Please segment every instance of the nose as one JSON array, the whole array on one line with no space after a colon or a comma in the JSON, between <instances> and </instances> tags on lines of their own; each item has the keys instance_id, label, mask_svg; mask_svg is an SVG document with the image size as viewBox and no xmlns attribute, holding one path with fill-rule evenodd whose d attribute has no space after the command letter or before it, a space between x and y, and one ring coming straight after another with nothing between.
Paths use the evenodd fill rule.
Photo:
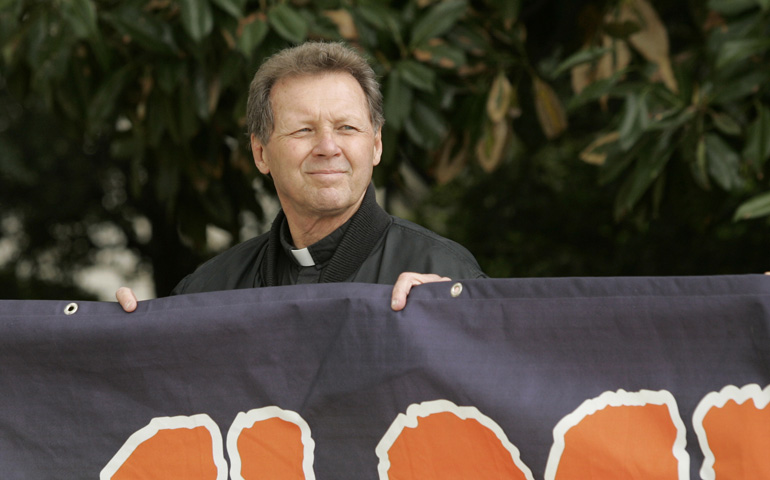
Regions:
<instances>
[{"instance_id":1,"label":"nose","mask_svg":"<svg viewBox=\"0 0 770 480\"><path fill-rule=\"evenodd\" d=\"M330 158L339 155L341 152L340 148L335 139L333 131L327 129L319 130L313 150L313 154L317 156Z\"/></svg>"}]
</instances>

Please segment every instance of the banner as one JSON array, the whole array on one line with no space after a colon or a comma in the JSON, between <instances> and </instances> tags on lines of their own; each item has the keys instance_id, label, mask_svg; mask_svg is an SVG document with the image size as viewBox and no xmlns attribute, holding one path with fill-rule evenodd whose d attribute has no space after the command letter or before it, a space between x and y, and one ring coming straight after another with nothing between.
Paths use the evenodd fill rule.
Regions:
<instances>
[{"instance_id":1,"label":"banner","mask_svg":"<svg viewBox=\"0 0 770 480\"><path fill-rule=\"evenodd\" d=\"M770 478L770 297L770 275L720 277L496 279L438 283L415 287L403 312L391 312L389 285L335 284L241 290L181 296L140 302L137 312L126 314L116 303L0 300L0 476L5 479L143 478L226 479L530 479L729 479Z\"/></svg>"}]
</instances>

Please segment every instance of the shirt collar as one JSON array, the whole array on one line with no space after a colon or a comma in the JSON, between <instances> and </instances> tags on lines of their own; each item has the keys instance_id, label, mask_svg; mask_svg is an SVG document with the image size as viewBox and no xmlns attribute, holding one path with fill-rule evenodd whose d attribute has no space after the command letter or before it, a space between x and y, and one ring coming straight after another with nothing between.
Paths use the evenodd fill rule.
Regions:
<instances>
[{"instance_id":1,"label":"shirt collar","mask_svg":"<svg viewBox=\"0 0 770 480\"><path fill-rule=\"evenodd\" d=\"M341 226L325 237L313 244L303 249L296 249L292 243L290 232L287 221L284 219L281 228L280 242L283 249L288 257L296 264L303 267L307 267L316 265L321 267L329 261L334 254L350 223L350 219Z\"/></svg>"}]
</instances>

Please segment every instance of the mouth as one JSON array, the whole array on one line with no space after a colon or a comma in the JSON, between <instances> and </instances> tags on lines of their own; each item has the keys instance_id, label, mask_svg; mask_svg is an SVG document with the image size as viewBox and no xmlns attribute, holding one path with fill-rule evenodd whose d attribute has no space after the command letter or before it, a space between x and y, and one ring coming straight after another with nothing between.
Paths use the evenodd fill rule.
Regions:
<instances>
[{"instance_id":1,"label":"mouth","mask_svg":"<svg viewBox=\"0 0 770 480\"><path fill-rule=\"evenodd\" d=\"M321 177L328 176L345 175L347 172L340 170L318 170L314 171L308 172L308 175Z\"/></svg>"}]
</instances>

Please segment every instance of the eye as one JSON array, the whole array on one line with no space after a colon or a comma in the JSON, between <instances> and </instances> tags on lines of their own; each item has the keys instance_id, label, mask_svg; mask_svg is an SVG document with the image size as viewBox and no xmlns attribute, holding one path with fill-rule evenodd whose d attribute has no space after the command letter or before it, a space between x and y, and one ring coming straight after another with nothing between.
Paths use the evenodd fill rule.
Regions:
<instances>
[{"instance_id":1,"label":"eye","mask_svg":"<svg viewBox=\"0 0 770 480\"><path fill-rule=\"evenodd\" d=\"M359 130L355 127L350 125L344 125L340 127L341 130L346 131L355 131Z\"/></svg>"}]
</instances>

